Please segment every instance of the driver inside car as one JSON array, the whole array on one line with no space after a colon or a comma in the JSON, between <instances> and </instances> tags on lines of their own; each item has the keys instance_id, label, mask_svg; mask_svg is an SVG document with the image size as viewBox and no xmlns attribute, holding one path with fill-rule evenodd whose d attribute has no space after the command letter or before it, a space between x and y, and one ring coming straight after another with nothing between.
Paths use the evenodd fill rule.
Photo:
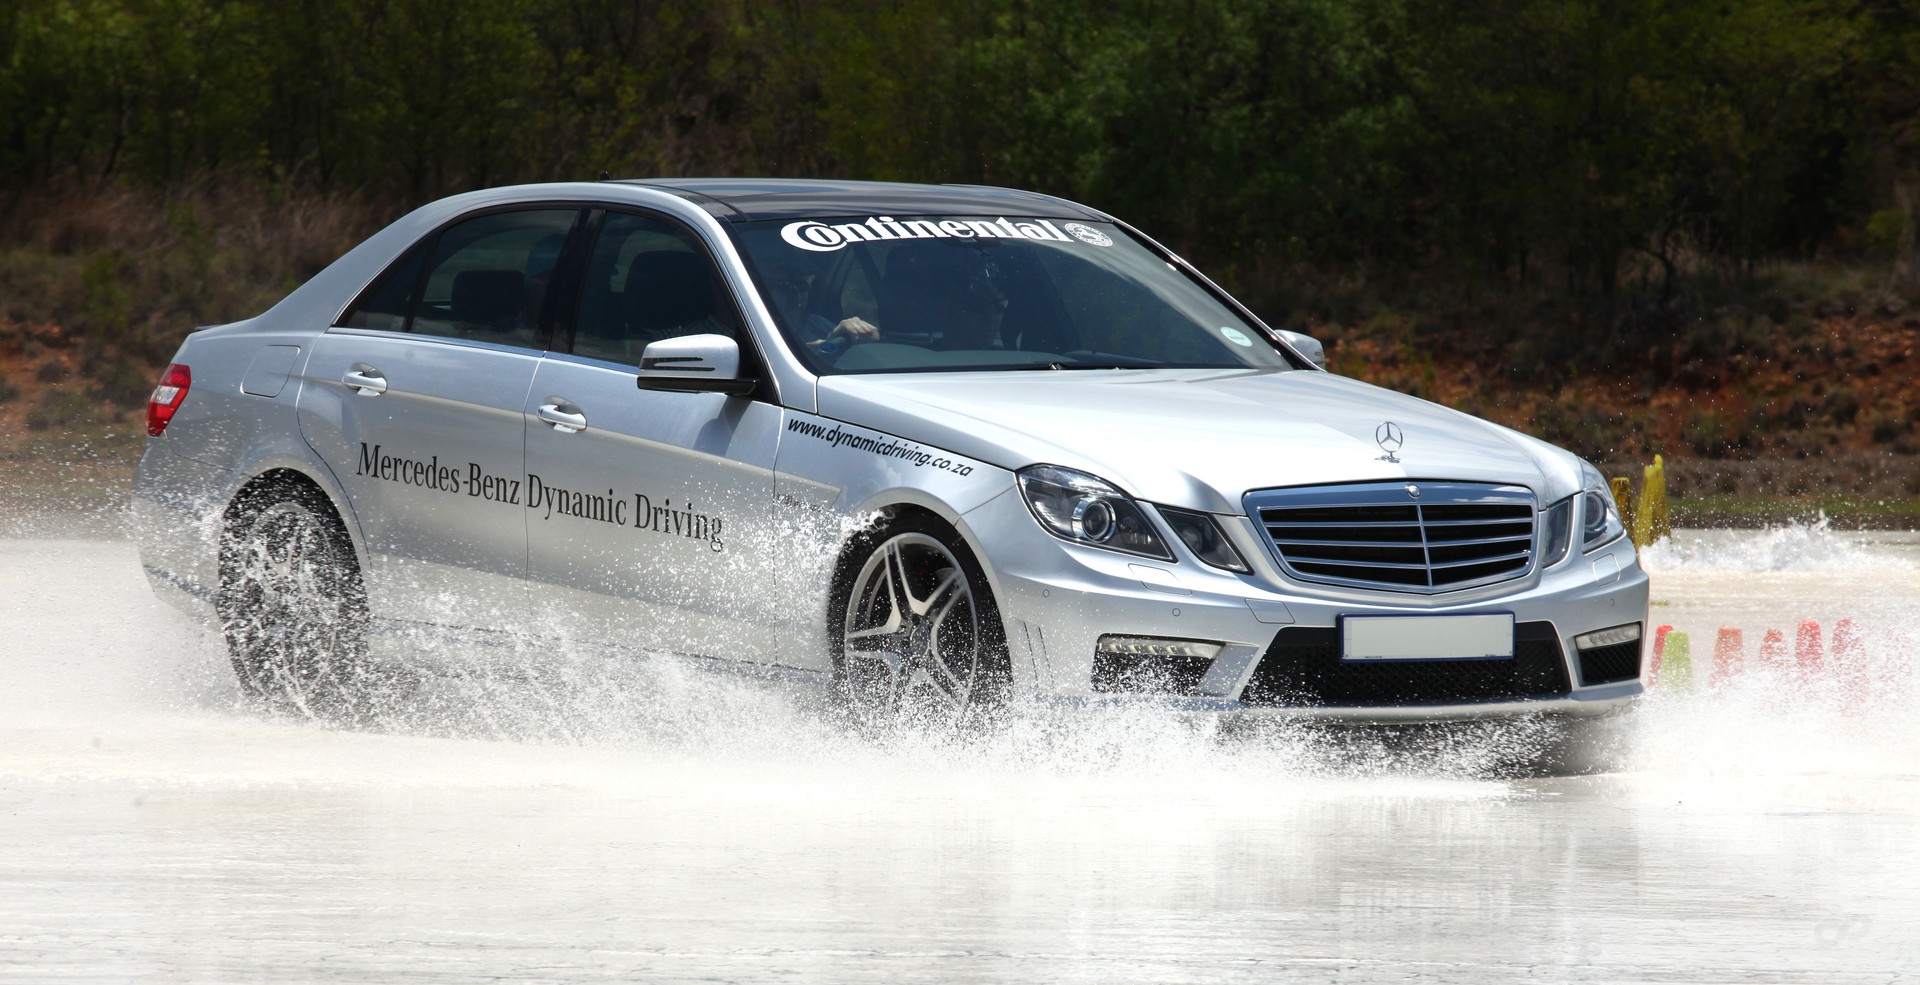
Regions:
<instances>
[{"instance_id":1,"label":"driver inside car","mask_svg":"<svg viewBox=\"0 0 1920 985\"><path fill-rule=\"evenodd\" d=\"M997 348L1001 319L1007 305L999 270L982 248L945 244L915 243L896 245L888 255L887 272L879 294L879 325L858 317L845 318L809 346L827 357L862 342L891 341L944 350Z\"/></svg>"}]
</instances>

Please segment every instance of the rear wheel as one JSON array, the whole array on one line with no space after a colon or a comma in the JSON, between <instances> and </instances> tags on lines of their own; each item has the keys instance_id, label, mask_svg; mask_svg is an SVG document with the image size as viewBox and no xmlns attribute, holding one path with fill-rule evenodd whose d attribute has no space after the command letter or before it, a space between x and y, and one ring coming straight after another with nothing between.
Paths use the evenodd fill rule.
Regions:
<instances>
[{"instance_id":1,"label":"rear wheel","mask_svg":"<svg viewBox=\"0 0 1920 985\"><path fill-rule=\"evenodd\" d=\"M308 486L285 483L244 492L230 511L220 553L220 587L215 604L234 669L244 691L276 708L315 719L336 720L352 716L355 695L365 673L368 610L361 575L346 529L325 496Z\"/></svg>"},{"instance_id":2,"label":"rear wheel","mask_svg":"<svg viewBox=\"0 0 1920 985\"><path fill-rule=\"evenodd\" d=\"M1005 701L1010 686L1010 668L1002 624L982 570L954 533L930 518L908 517L890 521L867 539L872 546L842 577L835 603L835 694L856 725L913 724L939 728L978 725Z\"/></svg>"}]
</instances>

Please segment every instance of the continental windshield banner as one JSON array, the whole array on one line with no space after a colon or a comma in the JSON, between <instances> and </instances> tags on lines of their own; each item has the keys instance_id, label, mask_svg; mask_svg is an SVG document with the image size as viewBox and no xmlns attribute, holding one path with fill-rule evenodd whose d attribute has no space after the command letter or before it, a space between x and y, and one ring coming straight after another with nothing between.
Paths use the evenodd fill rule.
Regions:
<instances>
[{"instance_id":1,"label":"continental windshield banner","mask_svg":"<svg viewBox=\"0 0 1920 985\"><path fill-rule=\"evenodd\" d=\"M1059 226L1045 219L1013 221L1004 217L992 220L933 219L895 219L884 215L861 220L830 224L815 220L795 221L781 228L781 238L790 245L810 252L834 252L851 243L919 239L1022 239L1046 242L1072 243L1076 241L1099 247L1110 247L1114 241L1104 231L1081 223L1069 222Z\"/></svg>"}]
</instances>

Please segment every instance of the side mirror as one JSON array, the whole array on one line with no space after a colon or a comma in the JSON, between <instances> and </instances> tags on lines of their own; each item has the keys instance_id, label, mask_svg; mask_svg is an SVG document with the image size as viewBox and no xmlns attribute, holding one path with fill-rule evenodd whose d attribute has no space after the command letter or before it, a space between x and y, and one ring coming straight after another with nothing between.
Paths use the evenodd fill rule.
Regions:
<instances>
[{"instance_id":1,"label":"side mirror","mask_svg":"<svg viewBox=\"0 0 1920 985\"><path fill-rule=\"evenodd\" d=\"M637 384L639 389L684 392L718 392L742 397L757 388L758 380L740 376L740 349L735 339L715 334L700 334L660 340L647 345L643 351L638 369Z\"/></svg>"},{"instance_id":2,"label":"side mirror","mask_svg":"<svg viewBox=\"0 0 1920 985\"><path fill-rule=\"evenodd\" d=\"M1295 351L1323 369L1327 368L1324 349L1321 343L1309 335L1282 329L1277 332Z\"/></svg>"}]
</instances>

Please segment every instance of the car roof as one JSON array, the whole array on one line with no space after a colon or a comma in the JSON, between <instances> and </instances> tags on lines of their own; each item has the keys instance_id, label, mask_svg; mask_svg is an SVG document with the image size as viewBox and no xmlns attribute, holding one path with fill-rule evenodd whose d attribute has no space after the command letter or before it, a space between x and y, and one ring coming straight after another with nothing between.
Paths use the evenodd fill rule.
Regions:
<instances>
[{"instance_id":1,"label":"car roof","mask_svg":"<svg viewBox=\"0 0 1920 985\"><path fill-rule=\"evenodd\" d=\"M722 220L736 221L801 217L888 215L997 215L1109 221L1104 214L1073 202L1038 193L992 186L763 178L662 178L618 182L658 188L690 200Z\"/></svg>"}]
</instances>

